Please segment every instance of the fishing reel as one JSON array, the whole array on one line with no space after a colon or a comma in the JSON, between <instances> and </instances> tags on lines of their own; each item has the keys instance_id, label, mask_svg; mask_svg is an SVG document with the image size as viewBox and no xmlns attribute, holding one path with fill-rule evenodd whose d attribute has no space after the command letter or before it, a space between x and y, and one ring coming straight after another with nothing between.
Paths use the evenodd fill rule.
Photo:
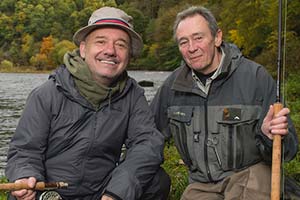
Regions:
<instances>
[{"instance_id":1,"label":"fishing reel","mask_svg":"<svg viewBox=\"0 0 300 200\"><path fill-rule=\"evenodd\" d=\"M61 196L55 191L49 190L51 191L45 191L40 195L39 200L63 200Z\"/></svg>"}]
</instances>

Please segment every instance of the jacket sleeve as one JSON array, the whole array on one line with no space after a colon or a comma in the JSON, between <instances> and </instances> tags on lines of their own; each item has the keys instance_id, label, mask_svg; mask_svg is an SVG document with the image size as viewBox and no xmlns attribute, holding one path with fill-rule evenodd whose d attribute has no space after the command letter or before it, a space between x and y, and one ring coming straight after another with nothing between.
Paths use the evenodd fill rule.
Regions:
<instances>
[{"instance_id":1,"label":"jacket sleeve","mask_svg":"<svg viewBox=\"0 0 300 200\"><path fill-rule=\"evenodd\" d=\"M158 90L155 96L151 102L150 107L154 115L156 124L158 129L162 132L165 138L167 139L171 138L171 132L168 125L169 121L168 120L168 112L167 114L168 106L168 102L171 95L169 95L170 90L169 89L167 86L163 85L158 89Z\"/></svg>"},{"instance_id":2,"label":"jacket sleeve","mask_svg":"<svg viewBox=\"0 0 300 200\"><path fill-rule=\"evenodd\" d=\"M263 103L263 110L262 115L259 122L258 131L258 145L260 150L263 157L266 161L271 162L272 158L272 141L262 133L261 128L264 118L269 109L270 105L274 104L276 97L276 85L274 80L267 72L263 67L259 67L257 73L257 78L258 90L261 94ZM284 156L286 162L294 158L297 152L298 148L298 140L296 131L289 115L288 118L288 126L289 134L283 138L284 152Z\"/></svg>"},{"instance_id":3,"label":"jacket sleeve","mask_svg":"<svg viewBox=\"0 0 300 200\"><path fill-rule=\"evenodd\" d=\"M21 178L29 177L33 176L38 180L44 180L44 153L46 149L48 132L50 120L50 113L46 98L41 95L41 89L34 89L28 97L26 103L25 107L22 114L15 132L11 140L7 156L6 176L10 181L14 181Z\"/></svg>"},{"instance_id":4,"label":"jacket sleeve","mask_svg":"<svg viewBox=\"0 0 300 200\"><path fill-rule=\"evenodd\" d=\"M151 113L149 106L143 93L135 91L132 95L131 102L130 115L128 124L127 139L125 142L127 149L125 160L113 170L111 179L108 184L106 191L110 194L112 193L121 199L125 200L130 199L139 199L148 183L151 181L163 161L163 157L164 139L161 133L156 128L153 116Z\"/></svg>"}]
</instances>

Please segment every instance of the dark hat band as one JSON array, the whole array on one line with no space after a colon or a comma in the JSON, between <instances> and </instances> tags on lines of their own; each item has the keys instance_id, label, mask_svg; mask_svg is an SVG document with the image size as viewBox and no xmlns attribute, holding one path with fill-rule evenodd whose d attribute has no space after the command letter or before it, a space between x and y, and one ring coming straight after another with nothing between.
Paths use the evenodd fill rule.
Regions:
<instances>
[{"instance_id":1,"label":"dark hat band","mask_svg":"<svg viewBox=\"0 0 300 200\"><path fill-rule=\"evenodd\" d=\"M118 19L102 19L100 20L99 20L93 23L94 24L110 23L113 23L128 26L126 27L130 27L129 24L125 23L125 22Z\"/></svg>"}]
</instances>

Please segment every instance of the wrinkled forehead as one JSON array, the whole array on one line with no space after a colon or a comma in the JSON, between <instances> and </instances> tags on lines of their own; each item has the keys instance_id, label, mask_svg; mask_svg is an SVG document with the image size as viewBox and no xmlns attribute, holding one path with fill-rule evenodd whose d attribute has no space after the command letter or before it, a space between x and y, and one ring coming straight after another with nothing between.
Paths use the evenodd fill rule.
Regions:
<instances>
[{"instance_id":1,"label":"wrinkled forehead","mask_svg":"<svg viewBox=\"0 0 300 200\"><path fill-rule=\"evenodd\" d=\"M211 29L210 31L209 25L206 19L200 15L193 15L195 16L190 16L185 18L179 22L176 30L175 33L176 38L174 39L178 40L180 37L187 36L191 36L197 34L204 34L210 33L211 35Z\"/></svg>"},{"instance_id":2,"label":"wrinkled forehead","mask_svg":"<svg viewBox=\"0 0 300 200\"><path fill-rule=\"evenodd\" d=\"M86 38L91 37L103 37L107 38L122 39L127 42L130 43L131 39L130 36L127 31L121 28L109 25L105 26L103 26L99 28L97 28L93 30L87 34Z\"/></svg>"}]
</instances>

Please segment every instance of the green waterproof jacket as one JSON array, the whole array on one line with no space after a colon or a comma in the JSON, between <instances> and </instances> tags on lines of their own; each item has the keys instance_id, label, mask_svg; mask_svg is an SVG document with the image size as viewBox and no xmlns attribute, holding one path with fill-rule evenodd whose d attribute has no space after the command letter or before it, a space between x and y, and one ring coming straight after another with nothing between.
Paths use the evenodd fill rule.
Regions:
<instances>
[{"instance_id":1,"label":"green waterproof jacket","mask_svg":"<svg viewBox=\"0 0 300 200\"><path fill-rule=\"evenodd\" d=\"M192 76L191 69L187 66L185 62L170 75L158 91L151 103L151 108L155 115L155 121L158 127L164 134L168 138L173 136L175 144L184 162L189 168L189 176L191 182L216 182L236 172L261 161L271 161L272 141L267 138L261 131L261 125L270 105L274 103L276 94L276 86L274 81L264 68L258 64L243 57L241 53L235 45L223 42L221 47L225 55L220 74L211 83L208 93L204 93L197 85ZM285 160L289 160L296 156L298 141L294 128L289 118L289 135L283 138Z\"/></svg>"},{"instance_id":2,"label":"green waterproof jacket","mask_svg":"<svg viewBox=\"0 0 300 200\"><path fill-rule=\"evenodd\" d=\"M106 192L125 200L139 199L145 187L150 181L163 161L163 154L164 138L156 128L154 120L144 94L144 90L132 78L128 79L125 88L122 92L115 95L101 105L100 109L95 110L91 104L80 95L68 70L63 65L52 74L47 82L32 91L28 98L26 105L9 148L6 175L10 182L25 177L36 177L38 181L45 181L49 182L63 181L69 184L69 188L57 190L64 199L99 200L102 192ZM126 145L127 151L125 160L120 164L119 160L123 143Z\"/></svg>"}]
</instances>

